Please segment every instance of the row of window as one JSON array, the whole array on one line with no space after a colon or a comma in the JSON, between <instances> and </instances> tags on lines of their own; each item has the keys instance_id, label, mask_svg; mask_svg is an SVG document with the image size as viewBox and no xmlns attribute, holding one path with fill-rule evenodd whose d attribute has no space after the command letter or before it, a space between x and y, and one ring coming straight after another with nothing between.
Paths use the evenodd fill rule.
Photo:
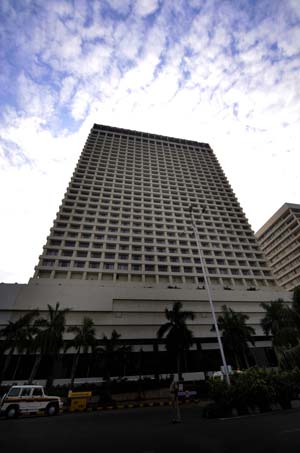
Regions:
<instances>
[{"instance_id":1,"label":"row of window","mask_svg":"<svg viewBox=\"0 0 300 453\"><path fill-rule=\"evenodd\" d=\"M103 227L96 227L96 231L105 233L92 235L93 227L88 225L82 225L83 227L81 234L75 233L71 230L79 230L79 225L75 225L71 224L71 229L67 231L60 230L55 228L51 234L52 238L76 237L78 239L94 239L96 238L100 240L128 242L128 243L135 242L148 244L171 245L176 246L181 245L194 245L194 235L191 233L178 233L176 237L175 232L170 232L156 231L155 234L151 231L144 230L143 235L140 235L140 231L133 229L131 234L128 229L122 228L120 230L120 234L118 234L117 229L111 228L108 228L107 233ZM224 236L211 236L209 237L202 235L200 243L205 248L210 247L214 248L235 249L251 250L251 243L255 244L254 241L242 238L231 237L227 238ZM84 247L82 240L78 245L80 247ZM67 246L72 247L69 241L67 241ZM64 225L58 222L57 227ZM257 250L256 245L253 249L253 250ZM123 234L130 234L127 236L123 236ZM91 233L86 233L86 231L91 231ZM139 234L139 236L134 235Z\"/></svg>"},{"instance_id":2,"label":"row of window","mask_svg":"<svg viewBox=\"0 0 300 453\"><path fill-rule=\"evenodd\" d=\"M143 284L163 284L171 288L181 288L177 285L186 284L196 285L199 288L203 288L203 277L188 275L182 276L177 274L169 275L164 274L152 275L154 274L143 275L136 273L131 274L119 273L113 273L108 270L100 272L90 271L83 270L85 271L75 270L77 271L49 270L40 269L35 273L37 278L71 279L99 280L104 283L110 281L114 281L131 282L135 283L139 282ZM231 277L213 276L215 277L210 277L211 285L222 285L227 289L234 288L236 285L239 289L242 286L246 288L251 289L258 287L274 286L274 281L270 279L264 280L266 279L255 280L251 277L245 276L237 278Z\"/></svg>"},{"instance_id":3,"label":"row of window","mask_svg":"<svg viewBox=\"0 0 300 453\"><path fill-rule=\"evenodd\" d=\"M118 242L133 243L140 243L145 245L150 244L156 245L157 251L163 253L167 253L167 248L162 246L165 245L165 240L161 239L148 237L134 237L113 235L109 234L105 235L98 234L96 239L106 242ZM75 248L76 247L83 248L87 248L91 247L96 248L101 248L103 244L96 242L67 240L55 239L49 238L49 244L53 246L62 246ZM213 249L220 249L237 251L250 250L250 246L243 245L232 243L225 243L215 242L209 243L203 242L202 245L205 250L206 248ZM178 249L174 247L175 248L169 248L169 253L178 253ZM68 232L68 237L74 237L72 232ZM193 241L189 243L192 247L195 243ZM258 249L256 247L252 247L253 251ZM63 236L63 232L61 235L55 235L58 236ZM184 243L181 245L185 245L185 241Z\"/></svg>"},{"instance_id":4,"label":"row of window","mask_svg":"<svg viewBox=\"0 0 300 453\"><path fill-rule=\"evenodd\" d=\"M98 172L103 172L116 169L145 174L145 170L149 171L152 173L166 173L171 176L174 174L189 174L210 179L219 178L223 181L227 181L227 178L221 168L215 162L205 163L200 161L186 162L174 159L172 161L162 160L132 158L107 155L99 154L101 155L88 158L81 157L77 164L75 173L79 173L94 174Z\"/></svg>"},{"instance_id":5,"label":"row of window","mask_svg":"<svg viewBox=\"0 0 300 453\"><path fill-rule=\"evenodd\" d=\"M279 235L285 231L289 227L290 223L294 221L295 220L294 216L295 212L287 211L275 222L260 236L259 235L259 239L262 244L266 244L274 239Z\"/></svg>"},{"instance_id":6,"label":"row of window","mask_svg":"<svg viewBox=\"0 0 300 453\"><path fill-rule=\"evenodd\" d=\"M191 257L174 255L168 256L155 255L129 254L120 253L118 254L107 252L103 253L99 252L90 252L90 258L97 259L114 260L137 261L141 262L142 261L155 262L155 261L167 263L191 263L200 264L200 258ZM206 258L205 262L208 265L228 266L249 267L258 267L261 265L257 261L235 260L230 259L226 260L223 257L222 259ZM47 249L44 255L53 256L59 256L58 250ZM76 251L76 257L81 258L88 258L88 252ZM62 257L73 257L73 251L63 250L61 254ZM50 263L54 264L55 260L43 259L43 265ZM67 260L59 260L59 263L65 263Z\"/></svg>"},{"instance_id":7,"label":"row of window","mask_svg":"<svg viewBox=\"0 0 300 453\"><path fill-rule=\"evenodd\" d=\"M90 261L91 262L81 261L76 261L60 260L56 263L54 260L44 259L40 266L47 267L81 268L98 269L124 271L149 272L158 272L192 274L203 275L202 267L196 267L188 266L151 264L117 263ZM209 267L207 268L209 275L222 274L220 275L249 276L255 276L257 277L262 276L266 277L271 276L269 271L262 272L258 271L251 272L251 269L223 268Z\"/></svg>"},{"instance_id":8,"label":"row of window","mask_svg":"<svg viewBox=\"0 0 300 453\"><path fill-rule=\"evenodd\" d=\"M148 246L144 246L117 244L105 243L97 243L97 249L101 249L107 251L116 257L115 251L116 251L118 247L119 255L123 258L130 255L122 253L125 251L127 252L132 251L131 255L132 259L144 259L143 256L157 256L158 261L166 261L167 259L166 253L171 253L171 258L174 257L181 257L183 262L189 262L186 260L194 260L195 263L199 263L199 258L197 258L199 253L198 249L182 248L178 249L161 247ZM230 265L234 264L233 258L238 260L239 265L244 266L247 262L252 266L256 266L256 261L251 260L253 259L257 260L260 266L266 266L262 253L255 253L211 250L209 249L204 249L203 252L207 263L211 264L215 258L218 264L224 264L226 259ZM59 250L58 248L46 248L44 253L47 255L59 256L72 256L75 252L77 257L86 258L84 257L99 258L103 257L103 252L99 251L73 250L68 248ZM173 255L177 251L182 255ZM145 255L141 254L143 251Z\"/></svg>"}]
</instances>

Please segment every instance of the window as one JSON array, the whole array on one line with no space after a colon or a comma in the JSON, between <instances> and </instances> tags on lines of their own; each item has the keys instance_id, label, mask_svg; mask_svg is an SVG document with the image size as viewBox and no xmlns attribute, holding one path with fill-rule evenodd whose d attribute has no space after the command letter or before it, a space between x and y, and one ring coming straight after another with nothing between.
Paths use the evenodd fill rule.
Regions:
<instances>
[{"instance_id":1,"label":"window","mask_svg":"<svg viewBox=\"0 0 300 453\"><path fill-rule=\"evenodd\" d=\"M171 266L171 271L174 272L180 272L180 267L178 266Z\"/></svg>"},{"instance_id":2,"label":"window","mask_svg":"<svg viewBox=\"0 0 300 453\"><path fill-rule=\"evenodd\" d=\"M23 388L21 394L22 397L30 396L31 389L30 387L28 388Z\"/></svg>"},{"instance_id":3,"label":"window","mask_svg":"<svg viewBox=\"0 0 300 453\"><path fill-rule=\"evenodd\" d=\"M34 388L32 394L32 396L38 396L43 397L43 392L41 388Z\"/></svg>"},{"instance_id":4,"label":"window","mask_svg":"<svg viewBox=\"0 0 300 453\"><path fill-rule=\"evenodd\" d=\"M13 388L11 388L8 393L8 396L13 397L18 397L20 393L20 391L21 389L17 387Z\"/></svg>"},{"instance_id":5,"label":"window","mask_svg":"<svg viewBox=\"0 0 300 453\"><path fill-rule=\"evenodd\" d=\"M113 253L105 253L105 258L108 259L114 259L115 258L115 254Z\"/></svg>"},{"instance_id":6,"label":"window","mask_svg":"<svg viewBox=\"0 0 300 453\"><path fill-rule=\"evenodd\" d=\"M86 257L87 256L87 252L81 251L77 251L76 256L79 257Z\"/></svg>"}]
</instances>

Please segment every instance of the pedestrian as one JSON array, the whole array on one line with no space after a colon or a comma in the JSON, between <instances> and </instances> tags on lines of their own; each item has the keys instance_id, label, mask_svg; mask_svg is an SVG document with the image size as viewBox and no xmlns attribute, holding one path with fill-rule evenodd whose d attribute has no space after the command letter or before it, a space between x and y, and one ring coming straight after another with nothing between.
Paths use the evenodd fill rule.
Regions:
<instances>
[{"instance_id":1,"label":"pedestrian","mask_svg":"<svg viewBox=\"0 0 300 453\"><path fill-rule=\"evenodd\" d=\"M172 381L170 386L170 390L172 397L172 406L174 414L174 416L172 420L172 423L181 423L181 416L178 397L179 386L178 379L175 374Z\"/></svg>"}]
</instances>

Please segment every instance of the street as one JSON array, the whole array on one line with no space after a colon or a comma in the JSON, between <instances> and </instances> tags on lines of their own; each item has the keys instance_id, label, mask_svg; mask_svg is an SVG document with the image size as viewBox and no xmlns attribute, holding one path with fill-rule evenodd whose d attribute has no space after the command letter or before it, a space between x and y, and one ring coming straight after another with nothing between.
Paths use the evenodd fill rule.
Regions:
<instances>
[{"instance_id":1,"label":"street","mask_svg":"<svg viewBox=\"0 0 300 453\"><path fill-rule=\"evenodd\" d=\"M200 408L186 406L181 408L183 421L181 424L171 424L172 412L171 408L167 407L122 410L116 411L67 414L55 417L40 417L20 418L16 420L0 419L0 453L29 453L62 452L87 453L92 452L111 453L120 452L145 453L167 453L181 452L222 453L234 452L253 453L281 453L287 450L296 452L300 450L300 409L226 419L207 420L202 418Z\"/></svg>"}]
</instances>

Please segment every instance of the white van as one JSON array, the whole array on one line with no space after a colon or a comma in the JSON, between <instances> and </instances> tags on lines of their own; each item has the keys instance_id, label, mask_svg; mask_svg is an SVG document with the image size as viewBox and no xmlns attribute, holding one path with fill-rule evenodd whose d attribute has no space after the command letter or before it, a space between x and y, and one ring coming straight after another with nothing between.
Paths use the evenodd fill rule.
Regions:
<instances>
[{"instance_id":1,"label":"white van","mask_svg":"<svg viewBox=\"0 0 300 453\"><path fill-rule=\"evenodd\" d=\"M49 396L45 395L43 387L38 385L17 385L11 387L7 394L2 397L0 404L0 414L4 415L8 418L14 418L21 414L36 413L41 411L50 416L58 414L61 409L63 404L61 398L54 396Z\"/></svg>"}]
</instances>

